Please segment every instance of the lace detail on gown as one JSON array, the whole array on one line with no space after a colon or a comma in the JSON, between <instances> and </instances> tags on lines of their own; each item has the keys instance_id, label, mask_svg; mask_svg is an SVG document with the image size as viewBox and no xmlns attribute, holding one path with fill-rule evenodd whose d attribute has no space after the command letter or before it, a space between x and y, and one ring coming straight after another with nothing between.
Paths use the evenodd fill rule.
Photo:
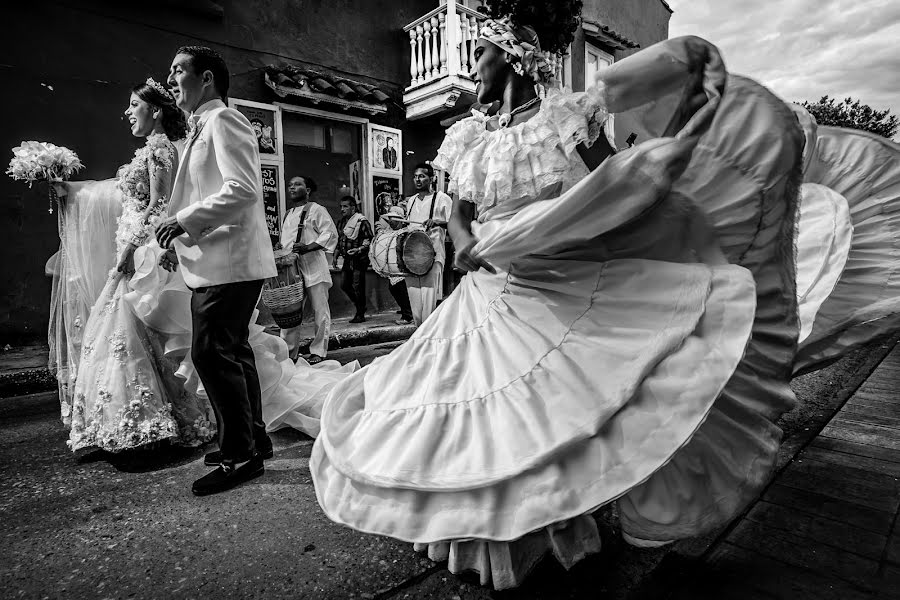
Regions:
<instances>
[{"instance_id":1,"label":"lace detail on gown","mask_svg":"<svg viewBox=\"0 0 900 600\"><path fill-rule=\"evenodd\" d=\"M186 391L175 374L182 357L166 356L166 330L156 331L140 318L129 301L131 276L110 269L108 280L95 303L85 326L80 363L75 383L69 444L73 450L93 446L114 452L168 439L187 445L199 445L212 439L216 432L212 411L206 400ZM145 245L149 239L158 252L162 252L149 234L167 207L168 188L152 202L151 187L158 184L165 189L174 164L175 149L163 134L153 134L131 162L120 169L117 178L117 188L123 194L122 211L115 237L118 253L129 244L141 246L135 253L135 264L141 263L144 271L160 269L154 259L151 265L139 259L150 252Z\"/></svg>"}]
</instances>

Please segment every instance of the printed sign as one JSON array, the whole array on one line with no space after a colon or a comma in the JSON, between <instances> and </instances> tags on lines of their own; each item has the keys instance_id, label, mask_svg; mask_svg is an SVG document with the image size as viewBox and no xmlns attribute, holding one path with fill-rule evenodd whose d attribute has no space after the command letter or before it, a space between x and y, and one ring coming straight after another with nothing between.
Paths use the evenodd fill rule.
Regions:
<instances>
[{"instance_id":1,"label":"printed sign","mask_svg":"<svg viewBox=\"0 0 900 600\"><path fill-rule=\"evenodd\" d=\"M397 206L401 204L400 180L396 178L376 175L372 177L376 215L380 216L391 206Z\"/></svg>"},{"instance_id":2,"label":"printed sign","mask_svg":"<svg viewBox=\"0 0 900 600\"><path fill-rule=\"evenodd\" d=\"M280 229L281 221L279 211L279 167L276 165L262 165L261 170L263 185L263 199L267 226L273 245L280 240Z\"/></svg>"}]
</instances>

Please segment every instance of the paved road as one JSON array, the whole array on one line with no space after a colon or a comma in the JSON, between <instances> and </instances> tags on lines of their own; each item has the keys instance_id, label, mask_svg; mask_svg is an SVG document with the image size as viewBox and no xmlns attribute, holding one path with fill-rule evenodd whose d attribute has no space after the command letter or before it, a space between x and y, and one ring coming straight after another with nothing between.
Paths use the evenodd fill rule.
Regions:
<instances>
[{"instance_id":1,"label":"paved road","mask_svg":"<svg viewBox=\"0 0 900 600\"><path fill-rule=\"evenodd\" d=\"M206 472L200 450L110 458L97 452L76 460L65 447L66 433L57 416L54 394L0 400L0 597L47 598L436 598L663 598L669 581L659 573L671 572L679 557L700 554L713 539L693 540L655 551L640 551L624 546L616 535L613 509L602 510L597 518L604 535L605 550L567 573L550 560L541 565L522 589L500 594L481 588L470 579L457 577L413 552L410 545L355 532L327 521L318 506L307 466L312 440L291 430L275 433L276 459L267 463L267 475L229 493L199 499L190 494L189 483ZM827 369L795 380L794 387L801 400L799 407L782 420L787 436L782 462L788 460L820 428L887 351L887 344L874 344ZM390 351L394 343L333 352L330 358L367 362Z\"/></svg>"}]
</instances>

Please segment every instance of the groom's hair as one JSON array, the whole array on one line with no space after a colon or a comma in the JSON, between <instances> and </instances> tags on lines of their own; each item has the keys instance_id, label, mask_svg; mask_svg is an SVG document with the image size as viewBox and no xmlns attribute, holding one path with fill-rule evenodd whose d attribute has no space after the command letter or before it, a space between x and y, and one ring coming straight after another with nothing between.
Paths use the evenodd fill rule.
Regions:
<instances>
[{"instance_id":1,"label":"groom's hair","mask_svg":"<svg viewBox=\"0 0 900 600\"><path fill-rule=\"evenodd\" d=\"M215 51L209 47L201 46L182 46L177 50L176 54L185 54L191 57L191 66L195 74L201 75L208 70L213 74L214 80L214 85L216 90L222 98L226 98L229 90L230 80L229 70L223 58Z\"/></svg>"}]
</instances>

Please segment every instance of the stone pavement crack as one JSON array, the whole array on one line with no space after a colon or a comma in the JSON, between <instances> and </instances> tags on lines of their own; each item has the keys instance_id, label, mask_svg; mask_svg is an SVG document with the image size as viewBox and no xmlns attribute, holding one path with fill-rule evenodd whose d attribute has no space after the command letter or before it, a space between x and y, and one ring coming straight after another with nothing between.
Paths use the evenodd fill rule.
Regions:
<instances>
[{"instance_id":1,"label":"stone pavement crack","mask_svg":"<svg viewBox=\"0 0 900 600\"><path fill-rule=\"evenodd\" d=\"M444 569L445 563L437 563L416 575L386 590L380 591L374 595L373 600L387 600L394 597L403 591L420 583L432 575L437 573Z\"/></svg>"}]
</instances>

